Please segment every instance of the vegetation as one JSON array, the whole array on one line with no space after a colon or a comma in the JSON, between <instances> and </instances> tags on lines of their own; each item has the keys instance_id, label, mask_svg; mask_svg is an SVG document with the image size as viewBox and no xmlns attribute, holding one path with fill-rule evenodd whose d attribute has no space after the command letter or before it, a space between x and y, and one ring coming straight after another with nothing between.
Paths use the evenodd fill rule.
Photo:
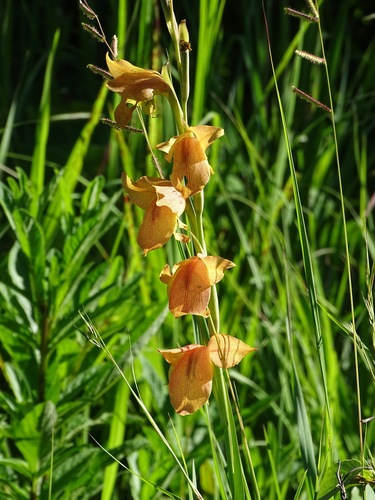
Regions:
<instances>
[{"instance_id":1,"label":"vegetation","mask_svg":"<svg viewBox=\"0 0 375 500\"><path fill-rule=\"evenodd\" d=\"M105 67L106 46L88 35L80 23L95 25L72 3L4 0L1 35L0 182L0 498L125 498L284 499L375 498L375 450L374 173L375 152L370 140L375 128L373 13L365 0L334 2L313 3L296 0L292 6L278 2L241 1L209 0L175 2L176 21L185 19L190 37L190 97L187 108L188 123L224 128L225 134L206 151L214 172L205 188L204 231L208 255L220 256L236 264L217 285L221 330L258 350L229 370L216 369L210 403L188 416L177 415L168 394L168 364L157 351L196 343L211 326L200 316L172 317L165 286L158 278L165 265L181 261L185 246L171 239L166 245L143 256L136 237L145 212L124 196L121 178L123 171L132 179L157 175L151 151L165 173L171 167L156 146L179 133L169 103L159 95L157 118L134 112L130 125L140 130L144 119L146 135L133 130L119 131L100 121L104 117L112 120L119 100L86 65ZM161 2L140 0L91 1L108 41L116 32L119 57L139 67L160 71L167 60L179 99L180 88L175 46L169 34ZM313 23L300 18L301 12L317 18ZM308 54L324 59L315 65Z\"/></svg>"}]
</instances>

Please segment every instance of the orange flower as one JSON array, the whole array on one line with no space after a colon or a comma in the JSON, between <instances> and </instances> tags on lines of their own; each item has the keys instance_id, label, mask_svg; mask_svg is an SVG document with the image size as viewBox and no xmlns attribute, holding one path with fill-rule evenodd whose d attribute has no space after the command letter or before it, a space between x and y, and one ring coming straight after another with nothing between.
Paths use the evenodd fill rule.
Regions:
<instances>
[{"instance_id":1,"label":"orange flower","mask_svg":"<svg viewBox=\"0 0 375 500\"><path fill-rule=\"evenodd\" d=\"M242 359L245 356L256 349L249 346L240 340L230 335L218 334L211 337L206 347L196 344L187 345L181 348L165 350L158 350L171 365L168 384L171 403L177 413L183 416L191 414L198 410L202 405L206 403L210 395L212 387L212 380L214 373L214 365L223 368L230 368L238 364Z\"/></svg>"},{"instance_id":2,"label":"orange flower","mask_svg":"<svg viewBox=\"0 0 375 500\"><path fill-rule=\"evenodd\" d=\"M137 241L142 250L145 255L150 251L158 248L164 245L174 233L176 238L186 242L188 238L175 232L179 216L184 212L186 201L182 194L173 187L170 181L158 178L144 176L134 183L128 178L126 174L122 174L123 186L129 197L135 204L146 211L144 218L139 230Z\"/></svg>"},{"instance_id":3,"label":"orange flower","mask_svg":"<svg viewBox=\"0 0 375 500\"><path fill-rule=\"evenodd\" d=\"M154 115L156 108L153 100L155 95L162 94L167 94L172 90L159 72L140 68L133 65L125 60L112 60L107 53L106 58L107 65L111 74L114 78L106 83L107 86L110 90L120 94L122 98L114 113L115 119L120 128L124 128L129 122L133 112L138 102L145 102L151 104L149 107L149 114ZM127 103L133 104L130 108Z\"/></svg>"},{"instance_id":4,"label":"orange flower","mask_svg":"<svg viewBox=\"0 0 375 500\"><path fill-rule=\"evenodd\" d=\"M204 256L198 253L198 255L175 264L171 273L169 264L165 266L160 275L160 280L167 285L167 291L169 299L169 309L176 318L188 314L200 315L206 317L210 314L207 307L210 299L211 290L211 286L220 281L223 277L225 270L236 265L232 262L221 257L209 256Z\"/></svg>"},{"instance_id":5,"label":"orange flower","mask_svg":"<svg viewBox=\"0 0 375 500\"><path fill-rule=\"evenodd\" d=\"M201 125L200 126L190 127L186 133L173 137L168 141L160 144L156 147L165 153L165 159L169 162L173 160L173 167L170 179L175 188L186 178L186 185L190 190L190 194L195 194L203 189L209 180L212 169L208 162L205 152L207 148L218 138L224 134L224 129L211 126Z\"/></svg>"}]
</instances>

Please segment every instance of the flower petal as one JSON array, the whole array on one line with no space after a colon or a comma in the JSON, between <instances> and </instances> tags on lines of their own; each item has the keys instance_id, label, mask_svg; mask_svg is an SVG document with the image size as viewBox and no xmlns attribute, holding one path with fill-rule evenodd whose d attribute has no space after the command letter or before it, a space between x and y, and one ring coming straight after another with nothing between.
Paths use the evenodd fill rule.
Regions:
<instances>
[{"instance_id":1,"label":"flower petal","mask_svg":"<svg viewBox=\"0 0 375 500\"><path fill-rule=\"evenodd\" d=\"M162 247L168 241L175 231L177 224L177 216L168 206L158 206L154 200L149 206L146 211L138 234L137 241L145 256L150 251Z\"/></svg>"},{"instance_id":2,"label":"flower petal","mask_svg":"<svg viewBox=\"0 0 375 500\"><path fill-rule=\"evenodd\" d=\"M158 351L164 356L166 360L172 364L169 379L169 390L171 403L177 413L183 416L191 414L198 410L209 398L212 388L212 381L214 370L213 365L210 359L210 353L207 346L201 346L194 344L179 349L165 350Z\"/></svg>"},{"instance_id":3,"label":"flower petal","mask_svg":"<svg viewBox=\"0 0 375 500\"><path fill-rule=\"evenodd\" d=\"M211 361L217 366L221 368L230 368L238 364L242 360L244 356L257 349L249 346L242 341L230 335L216 334L211 337L207 346L210 352Z\"/></svg>"},{"instance_id":4,"label":"flower petal","mask_svg":"<svg viewBox=\"0 0 375 500\"><path fill-rule=\"evenodd\" d=\"M204 152L216 139L218 139L224 135L224 129L218 127L203 125L199 125L190 128L199 141Z\"/></svg>"},{"instance_id":5,"label":"flower petal","mask_svg":"<svg viewBox=\"0 0 375 500\"><path fill-rule=\"evenodd\" d=\"M173 170L170 178L173 185L177 185L178 182L181 182L185 176L187 180L187 185L193 194L202 190L209 180L211 172L211 168L207 160L206 155L201 146L198 139L186 135L175 142L171 149L171 153L173 154Z\"/></svg>"},{"instance_id":6,"label":"flower petal","mask_svg":"<svg viewBox=\"0 0 375 500\"><path fill-rule=\"evenodd\" d=\"M169 299L169 309L176 318L188 314L202 315L206 317L210 314L207 308L211 292L209 274L206 264L197 256L191 258L178 263L173 268L171 277L169 268L164 268L160 276L161 281L168 284L167 292Z\"/></svg>"},{"instance_id":7,"label":"flower petal","mask_svg":"<svg viewBox=\"0 0 375 500\"><path fill-rule=\"evenodd\" d=\"M215 140L224 134L224 130L220 128L203 125L189 128L187 132L178 136L173 137L168 141L160 144L156 147L165 153L165 159L169 162L173 161L173 168L171 176L171 182L176 188L186 177L186 184L191 192L190 194L194 194L202 190L209 180L212 170L207 159L205 152L206 148Z\"/></svg>"},{"instance_id":8,"label":"flower petal","mask_svg":"<svg viewBox=\"0 0 375 500\"><path fill-rule=\"evenodd\" d=\"M115 119L118 125L123 129L129 122L133 112L138 102L151 102L156 94L168 94L171 90L168 84L158 72L137 67L124 60L112 60L107 53L106 56L107 65L111 73L114 78L106 83L107 87L114 92L121 94L122 100L115 110ZM149 112L155 109L154 104L148 107ZM129 107L126 105L130 102L133 106Z\"/></svg>"},{"instance_id":9,"label":"flower petal","mask_svg":"<svg viewBox=\"0 0 375 500\"><path fill-rule=\"evenodd\" d=\"M114 112L114 117L117 125L121 128L125 128L129 123L131 119L132 115L133 112L136 107L136 105L131 106L127 106L127 104L126 99L122 99L121 101L116 108Z\"/></svg>"},{"instance_id":10,"label":"flower petal","mask_svg":"<svg viewBox=\"0 0 375 500\"><path fill-rule=\"evenodd\" d=\"M131 201L141 208L145 210L149 207L152 202L156 200L157 197L154 186L152 184L153 180L160 180L157 178L147 177L145 176L140 178L138 181L134 182L124 173L122 175L122 181L124 189L127 193Z\"/></svg>"},{"instance_id":11,"label":"flower petal","mask_svg":"<svg viewBox=\"0 0 375 500\"><path fill-rule=\"evenodd\" d=\"M204 257L201 253L197 255L203 260L207 267L209 275L210 284L213 285L219 282L223 278L225 270L233 267L236 265L232 261L216 256L208 256Z\"/></svg>"},{"instance_id":12,"label":"flower petal","mask_svg":"<svg viewBox=\"0 0 375 500\"><path fill-rule=\"evenodd\" d=\"M132 73L137 73L143 70L142 68L134 66L130 62L121 59L117 60L112 60L107 52L106 57L106 62L109 70L113 77L116 78L120 76L125 73L131 74Z\"/></svg>"},{"instance_id":13,"label":"flower petal","mask_svg":"<svg viewBox=\"0 0 375 500\"><path fill-rule=\"evenodd\" d=\"M166 349L158 349L158 351L164 358L168 363L173 364L177 363L185 353L194 349L198 347L202 347L198 344L189 344L189 345L181 347L182 348Z\"/></svg>"},{"instance_id":14,"label":"flower petal","mask_svg":"<svg viewBox=\"0 0 375 500\"><path fill-rule=\"evenodd\" d=\"M170 92L170 87L159 72L134 66L130 62L123 60L112 60L107 53L106 58L107 65L114 79L106 82L109 89L118 93L126 92L126 99L131 99L135 101L148 101L152 99L154 95Z\"/></svg>"},{"instance_id":15,"label":"flower petal","mask_svg":"<svg viewBox=\"0 0 375 500\"><path fill-rule=\"evenodd\" d=\"M155 190L158 196L158 200L156 204L161 207L165 206L169 207L173 212L179 216L184 212L186 205L186 201L182 193L177 190L168 182L168 185L156 185Z\"/></svg>"},{"instance_id":16,"label":"flower petal","mask_svg":"<svg viewBox=\"0 0 375 500\"><path fill-rule=\"evenodd\" d=\"M172 274L170 268L171 267L167 264L166 264L161 272L159 276L160 281L164 282L163 283L168 285L172 278Z\"/></svg>"}]
</instances>

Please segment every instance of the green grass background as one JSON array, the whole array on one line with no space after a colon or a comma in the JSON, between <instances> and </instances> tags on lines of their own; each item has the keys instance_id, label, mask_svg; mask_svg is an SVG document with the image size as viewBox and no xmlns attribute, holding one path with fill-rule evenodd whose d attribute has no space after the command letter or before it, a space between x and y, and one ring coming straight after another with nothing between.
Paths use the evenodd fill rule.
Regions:
<instances>
[{"instance_id":1,"label":"green grass background","mask_svg":"<svg viewBox=\"0 0 375 500\"><path fill-rule=\"evenodd\" d=\"M237 265L218 286L222 331L238 337L260 350L230 372L236 388L256 479L244 470L251 497L268 499L329 498L335 491L337 460L344 461L343 474L359 466L347 482L349 498L370 498L374 478L375 421L359 424L359 413L365 419L375 415L374 355L375 329L373 293L374 277L375 52L374 7L370 1L320 2L321 23L334 105L343 192L341 196L331 115L297 98L291 91L292 84L330 105L325 70L295 56L295 48L321 55L318 27L284 15L285 2L265 2L273 59L295 166L291 171L270 62L261 2L255 0L175 2L176 19L186 19L191 39L191 124L212 123L225 129L225 136L208 151L215 173L206 189L205 228L209 253L233 260ZM156 350L194 342L191 318L175 321L166 310L166 290L157 278L165 263L180 260L173 242L143 258L136 244L136 233L143 214L123 200L120 177L124 168L132 179L155 172L143 136L113 131L98 121L103 115L111 117L116 101L102 86L101 78L86 69L88 63L104 67L106 50L79 27L84 19L75 2L2 1L0 52L0 494L1 498L194 498L185 476L106 353L83 336L91 334L78 311L88 315L126 376L205 499L241 497L219 485L212 452L212 439L221 448L223 432L215 403L211 402L209 426L203 411L182 419L172 412L166 386L168 367ZM173 50L158 1L115 0L92 3L108 37L117 32L121 54L135 65L160 70L168 51L173 62ZM147 120L151 142L155 145L175 134L168 105L161 103L160 117ZM291 6L306 11L302 0ZM358 338L355 350L353 317ZM355 472L364 478L360 486Z\"/></svg>"}]
</instances>

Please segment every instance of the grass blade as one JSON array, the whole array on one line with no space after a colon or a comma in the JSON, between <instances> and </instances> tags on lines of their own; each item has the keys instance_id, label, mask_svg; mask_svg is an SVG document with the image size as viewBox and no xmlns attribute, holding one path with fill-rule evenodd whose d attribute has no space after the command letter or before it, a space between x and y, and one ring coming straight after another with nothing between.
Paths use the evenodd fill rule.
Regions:
<instances>
[{"instance_id":1,"label":"grass blade","mask_svg":"<svg viewBox=\"0 0 375 500\"><path fill-rule=\"evenodd\" d=\"M46 151L49 132L50 116L50 105L53 65L60 36L60 30L56 30L53 40L50 52L48 57L40 106L39 115L39 123L37 127L35 139L35 150L34 150L30 176L31 180L35 185L39 194L43 191L45 173ZM35 214L38 206L34 203L32 213Z\"/></svg>"}]
</instances>

